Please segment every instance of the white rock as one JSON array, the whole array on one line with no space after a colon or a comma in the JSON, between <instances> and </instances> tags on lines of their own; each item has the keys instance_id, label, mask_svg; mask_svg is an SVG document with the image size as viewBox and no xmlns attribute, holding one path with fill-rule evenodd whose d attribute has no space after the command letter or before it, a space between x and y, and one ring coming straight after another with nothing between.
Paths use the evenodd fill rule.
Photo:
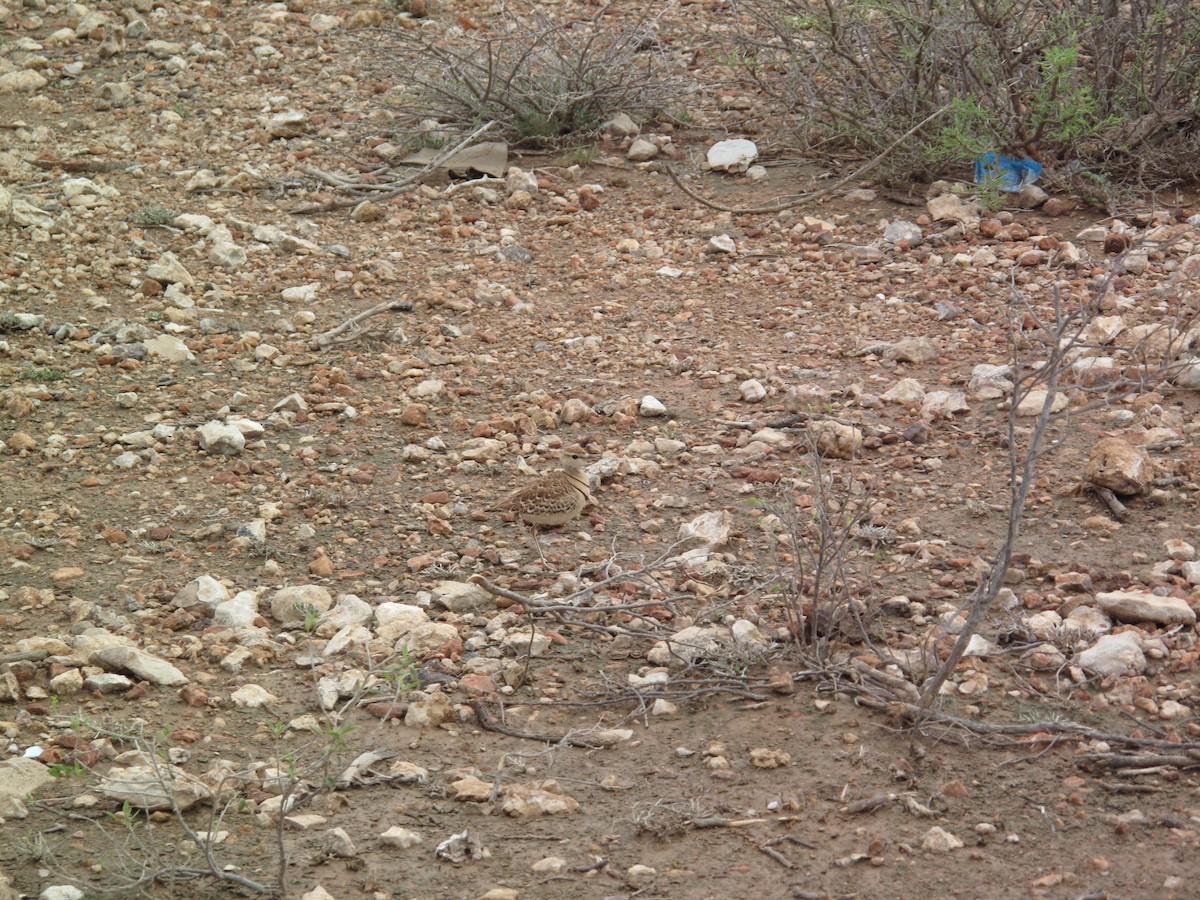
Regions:
<instances>
[{"instance_id":1,"label":"white rock","mask_svg":"<svg viewBox=\"0 0 1200 900\"><path fill-rule=\"evenodd\" d=\"M912 378L903 378L880 397L885 401L901 404L918 403L923 401L927 395L925 389L920 381Z\"/></svg>"},{"instance_id":2,"label":"white rock","mask_svg":"<svg viewBox=\"0 0 1200 900\"><path fill-rule=\"evenodd\" d=\"M727 171L731 173L738 173L745 172L748 168L758 157L758 148L754 142L746 139L731 139L717 142L710 147L706 156L710 169Z\"/></svg>"},{"instance_id":3,"label":"white rock","mask_svg":"<svg viewBox=\"0 0 1200 900\"><path fill-rule=\"evenodd\" d=\"M855 426L830 420L812 422L810 429L813 436L817 453L823 457L838 459L852 459L857 455L863 444L863 432Z\"/></svg>"},{"instance_id":4,"label":"white rock","mask_svg":"<svg viewBox=\"0 0 1200 900\"><path fill-rule=\"evenodd\" d=\"M227 270L232 271L238 269L246 263L248 258L245 249L234 243L227 241L214 242L209 248L207 255L210 262Z\"/></svg>"},{"instance_id":5,"label":"white rock","mask_svg":"<svg viewBox=\"0 0 1200 900\"><path fill-rule=\"evenodd\" d=\"M398 826L392 826L386 831L379 835L380 841L383 846L404 849L408 849L423 842L421 835L414 831Z\"/></svg>"},{"instance_id":6,"label":"white rock","mask_svg":"<svg viewBox=\"0 0 1200 900\"><path fill-rule=\"evenodd\" d=\"M949 417L957 413L969 412L969 406L966 401L965 393L961 391L952 391L938 390L927 393L922 402L921 412L922 418L929 419L936 417Z\"/></svg>"},{"instance_id":7,"label":"white rock","mask_svg":"<svg viewBox=\"0 0 1200 900\"><path fill-rule=\"evenodd\" d=\"M188 288L195 287L195 280L174 254L170 252L164 252L155 263L148 267L146 273L147 277L165 284L180 284Z\"/></svg>"},{"instance_id":8,"label":"white rock","mask_svg":"<svg viewBox=\"0 0 1200 900\"><path fill-rule=\"evenodd\" d=\"M706 246L707 252L715 254L734 254L737 249L734 239L728 235L722 234L711 237Z\"/></svg>"},{"instance_id":9,"label":"white rock","mask_svg":"<svg viewBox=\"0 0 1200 900\"><path fill-rule=\"evenodd\" d=\"M631 137L635 135L640 131L639 127L630 116L624 113L619 113L603 125L603 130L615 137Z\"/></svg>"},{"instance_id":10,"label":"white rock","mask_svg":"<svg viewBox=\"0 0 1200 900\"><path fill-rule=\"evenodd\" d=\"M240 454L245 449L245 437L238 429L223 422L214 420L206 423L197 429L200 448L211 454L230 455Z\"/></svg>"},{"instance_id":11,"label":"white rock","mask_svg":"<svg viewBox=\"0 0 1200 900\"><path fill-rule=\"evenodd\" d=\"M679 527L679 540L711 548L722 547L728 542L732 525L730 513L724 510L702 513Z\"/></svg>"},{"instance_id":12,"label":"white rock","mask_svg":"<svg viewBox=\"0 0 1200 900\"><path fill-rule=\"evenodd\" d=\"M289 110L272 115L263 123L270 138L287 138L296 137L307 131L309 127L309 117L306 112L299 110Z\"/></svg>"},{"instance_id":13,"label":"white rock","mask_svg":"<svg viewBox=\"0 0 1200 900\"><path fill-rule=\"evenodd\" d=\"M1040 415L1044 406L1048 392L1043 389L1030 390L1018 405L1016 413L1018 417L1035 417ZM1057 392L1051 402L1051 412L1056 413L1066 409L1069 404L1069 397L1064 392Z\"/></svg>"},{"instance_id":14,"label":"white rock","mask_svg":"<svg viewBox=\"0 0 1200 900\"><path fill-rule=\"evenodd\" d=\"M1154 467L1146 453L1138 447L1119 437L1104 437L1094 445L1084 469L1084 477L1087 481L1121 495L1141 495L1149 492L1153 485Z\"/></svg>"},{"instance_id":15,"label":"white rock","mask_svg":"<svg viewBox=\"0 0 1200 900\"><path fill-rule=\"evenodd\" d=\"M667 409L658 399L650 395L646 395L641 400L639 406L639 415L646 417L661 417L667 415Z\"/></svg>"},{"instance_id":16,"label":"white rock","mask_svg":"<svg viewBox=\"0 0 1200 900\"><path fill-rule=\"evenodd\" d=\"M53 885L45 888L39 895L39 900L82 900L87 896L82 890L70 885Z\"/></svg>"},{"instance_id":17,"label":"white rock","mask_svg":"<svg viewBox=\"0 0 1200 900\"><path fill-rule=\"evenodd\" d=\"M1194 610L1181 598L1169 596L1158 596L1144 591L1114 591L1097 593L1095 598L1099 606L1107 613L1119 621L1136 623L1146 621L1164 625L1184 624L1189 625L1194 624L1197 618Z\"/></svg>"},{"instance_id":18,"label":"white rock","mask_svg":"<svg viewBox=\"0 0 1200 900\"><path fill-rule=\"evenodd\" d=\"M88 661L91 665L99 666L109 671L128 673L154 685L171 687L185 685L190 681L182 672L170 663L139 648L130 646L110 646L95 651L89 654Z\"/></svg>"},{"instance_id":19,"label":"white rock","mask_svg":"<svg viewBox=\"0 0 1200 900\"><path fill-rule=\"evenodd\" d=\"M749 379L739 384L739 392L743 400L747 402L759 402L766 398L768 392L766 388L758 381L754 379Z\"/></svg>"},{"instance_id":20,"label":"white rock","mask_svg":"<svg viewBox=\"0 0 1200 900\"><path fill-rule=\"evenodd\" d=\"M1136 634L1127 631L1116 634L1107 634L1100 637L1094 645L1078 654L1077 665L1103 676L1112 675L1140 675L1146 670L1147 662Z\"/></svg>"},{"instance_id":21,"label":"white rock","mask_svg":"<svg viewBox=\"0 0 1200 900\"><path fill-rule=\"evenodd\" d=\"M230 598L229 591L218 581L210 575L201 575L190 582L178 591L171 601L172 606L176 608L186 608L199 604L212 608Z\"/></svg>"},{"instance_id":22,"label":"white rock","mask_svg":"<svg viewBox=\"0 0 1200 900\"><path fill-rule=\"evenodd\" d=\"M119 803L129 802L132 807L149 811L177 809L184 812L199 803L211 799L212 791L202 782L173 765L160 763L156 765L140 765L112 768L101 778L98 789L104 796Z\"/></svg>"},{"instance_id":23,"label":"white rock","mask_svg":"<svg viewBox=\"0 0 1200 900\"><path fill-rule=\"evenodd\" d=\"M286 301L307 303L315 300L317 295L319 284L314 282L284 289L281 293L282 298Z\"/></svg>"},{"instance_id":24,"label":"white rock","mask_svg":"<svg viewBox=\"0 0 1200 900\"><path fill-rule=\"evenodd\" d=\"M258 592L251 590L246 590L240 592L232 598L216 605L213 609L213 619L215 624L235 628L243 628L252 625L259 614L258 607Z\"/></svg>"},{"instance_id":25,"label":"white rock","mask_svg":"<svg viewBox=\"0 0 1200 900\"><path fill-rule=\"evenodd\" d=\"M889 243L897 243L901 241L908 241L911 245L923 240L923 233L920 227L914 223L906 220L899 219L890 221L884 230L883 239Z\"/></svg>"},{"instance_id":26,"label":"white rock","mask_svg":"<svg viewBox=\"0 0 1200 900\"><path fill-rule=\"evenodd\" d=\"M965 202L959 197L953 194L945 194L931 199L927 203L927 210L931 218L935 221L955 221L971 227L980 221L980 214L978 204L973 202L969 203Z\"/></svg>"},{"instance_id":27,"label":"white rock","mask_svg":"<svg viewBox=\"0 0 1200 900\"><path fill-rule=\"evenodd\" d=\"M164 360L168 362L181 362L194 360L195 356L181 339L168 335L160 335L143 343L150 355Z\"/></svg>"},{"instance_id":28,"label":"white rock","mask_svg":"<svg viewBox=\"0 0 1200 900\"><path fill-rule=\"evenodd\" d=\"M648 161L657 157L660 151L658 146L652 142L643 138L637 138L631 144L626 154L628 159L635 162Z\"/></svg>"},{"instance_id":29,"label":"white rock","mask_svg":"<svg viewBox=\"0 0 1200 900\"><path fill-rule=\"evenodd\" d=\"M314 31L318 33L324 33L335 29L341 26L343 19L341 16L322 14L313 14L309 20L309 27Z\"/></svg>"},{"instance_id":30,"label":"white rock","mask_svg":"<svg viewBox=\"0 0 1200 900\"><path fill-rule=\"evenodd\" d=\"M256 709L278 703L280 699L259 685L251 683L241 687L231 693L230 698L237 707L241 708Z\"/></svg>"},{"instance_id":31,"label":"white rock","mask_svg":"<svg viewBox=\"0 0 1200 900\"><path fill-rule=\"evenodd\" d=\"M0 75L0 94L21 93L32 93L46 86L48 80L38 72L31 69L25 69Z\"/></svg>"},{"instance_id":32,"label":"white rock","mask_svg":"<svg viewBox=\"0 0 1200 900\"><path fill-rule=\"evenodd\" d=\"M423 609L413 605L388 602L378 605L374 610L377 634L382 641L395 641L406 635L418 626L429 623L429 616Z\"/></svg>"},{"instance_id":33,"label":"white rock","mask_svg":"<svg viewBox=\"0 0 1200 900\"><path fill-rule=\"evenodd\" d=\"M922 849L930 852L945 853L964 847L963 841L956 836L938 826L933 826L922 838Z\"/></svg>"}]
</instances>

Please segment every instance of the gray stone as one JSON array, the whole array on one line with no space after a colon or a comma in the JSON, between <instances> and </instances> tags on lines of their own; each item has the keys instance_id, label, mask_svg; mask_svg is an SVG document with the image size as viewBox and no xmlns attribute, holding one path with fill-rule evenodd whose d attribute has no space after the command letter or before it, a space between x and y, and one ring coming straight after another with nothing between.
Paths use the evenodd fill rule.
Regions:
<instances>
[{"instance_id":1,"label":"gray stone","mask_svg":"<svg viewBox=\"0 0 1200 900\"><path fill-rule=\"evenodd\" d=\"M495 605L491 595L476 584L449 580L444 580L435 585L432 591L432 602L456 614L477 613L495 609Z\"/></svg>"},{"instance_id":2,"label":"gray stone","mask_svg":"<svg viewBox=\"0 0 1200 900\"><path fill-rule=\"evenodd\" d=\"M124 693L132 689L135 685L134 681L125 675L110 673L101 673L87 676L82 683L82 687L87 690L97 692L103 695L111 695Z\"/></svg>"},{"instance_id":3,"label":"gray stone","mask_svg":"<svg viewBox=\"0 0 1200 900\"><path fill-rule=\"evenodd\" d=\"M921 228L913 222L905 220L893 220L886 226L883 236L884 241L894 244L904 240L913 245L923 239L923 233Z\"/></svg>"},{"instance_id":4,"label":"gray stone","mask_svg":"<svg viewBox=\"0 0 1200 900\"><path fill-rule=\"evenodd\" d=\"M603 126L604 130L612 136L621 138L635 136L640 130L639 126L626 113L619 113Z\"/></svg>"}]
</instances>

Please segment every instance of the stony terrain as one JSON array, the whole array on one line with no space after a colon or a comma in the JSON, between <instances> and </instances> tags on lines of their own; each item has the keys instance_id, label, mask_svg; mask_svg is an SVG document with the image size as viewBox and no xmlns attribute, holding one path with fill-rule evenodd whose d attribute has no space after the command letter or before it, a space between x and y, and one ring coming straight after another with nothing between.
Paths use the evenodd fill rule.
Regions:
<instances>
[{"instance_id":1,"label":"stony terrain","mask_svg":"<svg viewBox=\"0 0 1200 900\"><path fill-rule=\"evenodd\" d=\"M1200 839L1196 517L1200 364L1190 360L1200 263L1200 209L1190 194L1132 204L1115 216L1033 191L992 212L940 191L902 206L865 181L779 212L731 213L806 189L816 170L790 156L761 98L728 79L717 98L696 93L690 124L619 123L586 152L508 154L496 176L469 184L439 168L399 193L317 214L395 149L359 54L380 26L437 29L486 23L496 10L471 0L443 12L368 0L253 2L0 0L0 722L1 867L19 896L238 896L273 890L307 898L810 897L1194 897ZM1034 397L1009 434L1014 364L1045 359L1036 323L1099 297L1061 366L1060 414L1050 423L1005 588L939 701L959 724L912 733L905 708L963 629L962 608L1000 550L1010 509L1009 440L1023 453L1041 408ZM595 502L559 530L533 535L493 506L555 467L566 449L582 451ZM728 24L723 3L668 8L658 28L681 75L699 64L692 36ZM754 138L762 169L702 172L706 151L721 138ZM665 158L714 206L697 202L655 166ZM1112 487L1124 509L1104 503L1091 485ZM828 514L824 569L812 563Z\"/></svg>"}]
</instances>

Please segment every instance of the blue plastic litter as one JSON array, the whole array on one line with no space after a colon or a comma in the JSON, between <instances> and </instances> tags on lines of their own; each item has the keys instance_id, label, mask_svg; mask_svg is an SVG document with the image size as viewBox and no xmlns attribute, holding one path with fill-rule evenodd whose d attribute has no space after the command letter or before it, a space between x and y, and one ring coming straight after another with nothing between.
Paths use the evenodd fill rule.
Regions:
<instances>
[{"instance_id":1,"label":"blue plastic litter","mask_svg":"<svg viewBox=\"0 0 1200 900\"><path fill-rule=\"evenodd\" d=\"M1037 161L1025 158L1019 159L990 152L978 155L975 161L975 183L992 182L1004 190L1014 192L1036 181L1042 172L1042 165Z\"/></svg>"}]
</instances>

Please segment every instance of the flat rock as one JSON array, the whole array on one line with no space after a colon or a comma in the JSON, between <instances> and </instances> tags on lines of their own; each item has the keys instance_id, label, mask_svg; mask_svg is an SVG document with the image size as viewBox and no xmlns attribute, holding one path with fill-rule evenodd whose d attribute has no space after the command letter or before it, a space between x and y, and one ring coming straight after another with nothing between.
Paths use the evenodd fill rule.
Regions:
<instances>
[{"instance_id":1,"label":"flat rock","mask_svg":"<svg viewBox=\"0 0 1200 900\"><path fill-rule=\"evenodd\" d=\"M707 152L706 157L708 164L711 169L733 173L745 172L758 156L758 148L754 142L746 139L731 139L717 142L711 146Z\"/></svg>"},{"instance_id":2,"label":"flat rock","mask_svg":"<svg viewBox=\"0 0 1200 900\"><path fill-rule=\"evenodd\" d=\"M175 766L163 763L156 766L144 765L113 768L101 778L98 789L104 796L119 803L127 802L133 807L149 811L177 809L184 812L199 803L211 799L213 793L205 784Z\"/></svg>"},{"instance_id":3,"label":"flat rock","mask_svg":"<svg viewBox=\"0 0 1200 900\"><path fill-rule=\"evenodd\" d=\"M138 648L129 646L114 646L98 650L90 655L89 662L93 665L98 665L110 671L129 674L155 685L170 687L180 686L189 683L188 677L167 661Z\"/></svg>"},{"instance_id":4,"label":"flat rock","mask_svg":"<svg viewBox=\"0 0 1200 900\"><path fill-rule=\"evenodd\" d=\"M7 800L11 798L23 801L41 787L55 781L47 766L35 760L22 757L14 757L0 762L0 806L5 805Z\"/></svg>"},{"instance_id":5,"label":"flat rock","mask_svg":"<svg viewBox=\"0 0 1200 900\"><path fill-rule=\"evenodd\" d=\"M1140 622L1151 622L1164 625L1193 624L1198 620L1195 612L1183 598L1168 596L1158 596L1147 592L1137 591L1114 591L1097 593L1095 598L1099 606L1108 614L1119 621L1135 623Z\"/></svg>"}]
</instances>

